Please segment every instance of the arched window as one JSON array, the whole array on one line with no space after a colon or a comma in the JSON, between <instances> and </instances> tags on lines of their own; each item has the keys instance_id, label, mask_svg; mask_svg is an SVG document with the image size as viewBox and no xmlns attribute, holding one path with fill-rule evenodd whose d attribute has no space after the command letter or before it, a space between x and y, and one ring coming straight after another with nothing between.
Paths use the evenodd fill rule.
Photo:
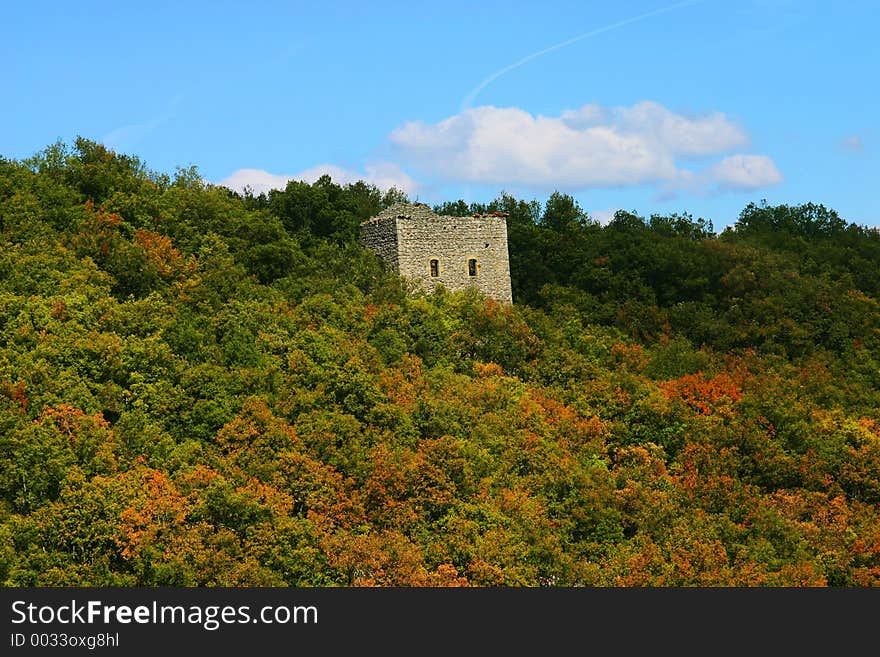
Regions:
<instances>
[{"instance_id":1,"label":"arched window","mask_svg":"<svg viewBox=\"0 0 880 657\"><path fill-rule=\"evenodd\" d=\"M430 259L429 263L430 271L430 277L439 277L439 259Z\"/></svg>"},{"instance_id":2,"label":"arched window","mask_svg":"<svg viewBox=\"0 0 880 657\"><path fill-rule=\"evenodd\" d=\"M477 275L477 259L468 259L468 274L472 277Z\"/></svg>"}]
</instances>

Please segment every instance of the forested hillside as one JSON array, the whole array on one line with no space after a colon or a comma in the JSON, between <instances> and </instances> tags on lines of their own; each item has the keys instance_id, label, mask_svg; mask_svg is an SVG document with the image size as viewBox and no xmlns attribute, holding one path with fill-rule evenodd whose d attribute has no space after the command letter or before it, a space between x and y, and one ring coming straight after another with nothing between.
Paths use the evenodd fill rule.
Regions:
<instances>
[{"instance_id":1,"label":"forested hillside","mask_svg":"<svg viewBox=\"0 0 880 657\"><path fill-rule=\"evenodd\" d=\"M504 307L475 293L415 294L356 242L357 225L404 196L362 183L340 186L327 177L255 197L205 183L194 168L168 175L151 171L139 160L80 138L72 145L56 144L24 162L0 159L0 581L6 586L43 585L715 586L880 585L880 235L818 204L745 207L735 225L717 234L709 222L687 215L643 217L620 211L606 227L591 220L568 195L555 193L542 203L503 195L486 206L453 201L434 208L446 213L506 211L515 305Z\"/></svg>"}]
</instances>

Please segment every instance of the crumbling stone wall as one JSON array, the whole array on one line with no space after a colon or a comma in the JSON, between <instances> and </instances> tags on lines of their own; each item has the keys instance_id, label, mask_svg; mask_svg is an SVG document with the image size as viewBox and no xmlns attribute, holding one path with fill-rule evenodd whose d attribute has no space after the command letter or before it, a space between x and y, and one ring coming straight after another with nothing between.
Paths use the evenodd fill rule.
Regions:
<instances>
[{"instance_id":1,"label":"crumbling stone wall","mask_svg":"<svg viewBox=\"0 0 880 657\"><path fill-rule=\"evenodd\" d=\"M396 221L393 217L389 217L383 221L365 221L360 226L360 241L367 246L388 263L394 270L398 270L398 247Z\"/></svg>"},{"instance_id":2,"label":"crumbling stone wall","mask_svg":"<svg viewBox=\"0 0 880 657\"><path fill-rule=\"evenodd\" d=\"M508 253L506 220L503 214L456 217L437 215L424 204L395 204L361 225L361 241L383 258L403 276L419 283L426 291L431 292L440 284L452 291L475 286L488 296L501 302L512 303L512 297ZM437 276L431 276L431 260L437 260ZM475 261L475 268L469 268L469 260Z\"/></svg>"}]
</instances>

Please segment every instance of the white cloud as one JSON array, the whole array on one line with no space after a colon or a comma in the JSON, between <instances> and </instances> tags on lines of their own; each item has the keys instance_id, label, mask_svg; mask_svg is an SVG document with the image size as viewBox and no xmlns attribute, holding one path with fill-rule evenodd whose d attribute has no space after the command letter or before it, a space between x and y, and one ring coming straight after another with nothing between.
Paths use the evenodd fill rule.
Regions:
<instances>
[{"instance_id":1,"label":"white cloud","mask_svg":"<svg viewBox=\"0 0 880 657\"><path fill-rule=\"evenodd\" d=\"M607 226L614 217L618 209L616 208L610 208L612 209L596 210L592 211L589 213L592 219L593 219L603 226Z\"/></svg>"},{"instance_id":2,"label":"white cloud","mask_svg":"<svg viewBox=\"0 0 880 657\"><path fill-rule=\"evenodd\" d=\"M366 181L381 189L386 190L394 187L409 194L412 194L420 189L420 185L407 174L396 164L388 162L380 162L366 165Z\"/></svg>"},{"instance_id":3,"label":"white cloud","mask_svg":"<svg viewBox=\"0 0 880 657\"><path fill-rule=\"evenodd\" d=\"M864 149L864 144L861 137L858 135L851 135L842 139L839 144L842 149L851 153L861 153Z\"/></svg>"},{"instance_id":4,"label":"white cloud","mask_svg":"<svg viewBox=\"0 0 880 657\"><path fill-rule=\"evenodd\" d=\"M781 182L782 176L772 159L762 155L740 155L728 156L708 169L708 179L722 189L751 190Z\"/></svg>"},{"instance_id":5,"label":"white cloud","mask_svg":"<svg viewBox=\"0 0 880 657\"><path fill-rule=\"evenodd\" d=\"M248 186L257 194L274 189L284 189L289 181L295 180L313 183L323 175L329 175L335 184L344 185L362 180L384 190L394 187L408 193L413 192L419 187L411 177L395 164L387 162L381 162L366 165L364 174L331 164L321 164L292 175L273 174L259 169L239 169L217 184L242 192Z\"/></svg>"},{"instance_id":6,"label":"white cloud","mask_svg":"<svg viewBox=\"0 0 880 657\"><path fill-rule=\"evenodd\" d=\"M650 148L644 139L599 125L575 129L560 119L535 116L516 108L481 107L469 110L434 125L417 122L408 123L391 133L391 142L400 149L402 155L428 171L449 179L465 182L543 186L608 186L632 184L673 177L675 170L674 161L663 150Z\"/></svg>"},{"instance_id":7,"label":"white cloud","mask_svg":"<svg viewBox=\"0 0 880 657\"><path fill-rule=\"evenodd\" d=\"M226 178L220 181L218 184L229 188L239 192L243 192L245 188L249 187L257 194L273 189L283 189L292 177L288 176L272 174L266 171L258 169L239 169Z\"/></svg>"},{"instance_id":8,"label":"white cloud","mask_svg":"<svg viewBox=\"0 0 880 657\"><path fill-rule=\"evenodd\" d=\"M344 185L365 179L366 175L361 175L354 171L350 170L331 164L320 164L304 170L289 178L310 183L315 183L321 176L328 175L337 184Z\"/></svg>"},{"instance_id":9,"label":"white cloud","mask_svg":"<svg viewBox=\"0 0 880 657\"><path fill-rule=\"evenodd\" d=\"M627 107L606 107L594 104L563 112L557 118L534 115L521 109L486 106L466 110L435 124L413 121L396 128L389 137L403 159L427 173L454 182L576 189L653 184L676 188L715 184L717 189L749 189L781 181L781 176L770 158L760 155L733 155L698 173L682 167L680 161L719 156L748 145L749 139L744 129L721 112L692 116L676 113L655 102L643 102Z\"/></svg>"},{"instance_id":10,"label":"white cloud","mask_svg":"<svg viewBox=\"0 0 880 657\"><path fill-rule=\"evenodd\" d=\"M612 124L622 131L641 135L647 140L662 146L679 156L702 156L711 155L747 146L750 138L741 127L719 112L698 116L690 117L675 113L655 102L645 101L628 108L615 108L612 112Z\"/></svg>"},{"instance_id":11,"label":"white cloud","mask_svg":"<svg viewBox=\"0 0 880 657\"><path fill-rule=\"evenodd\" d=\"M773 160L766 155L740 152L749 145L749 136L742 126L721 112L690 114L675 112L656 102L646 101L619 108L590 104L551 117L533 114L518 108L486 106L468 109L435 124L418 121L407 122L390 133L389 140L401 163L421 171L430 186L458 183L501 185L504 189L517 188L574 191L600 187L655 186L661 199L683 192L700 195L756 189L781 182L783 177ZM364 180L384 190L394 186L410 195L428 189L416 183L398 164L390 161L368 163L362 172L324 163L291 175L279 175L256 169L240 169L219 183L240 191L249 186L257 193L284 188L289 180L313 182L326 173L339 185Z\"/></svg>"}]
</instances>

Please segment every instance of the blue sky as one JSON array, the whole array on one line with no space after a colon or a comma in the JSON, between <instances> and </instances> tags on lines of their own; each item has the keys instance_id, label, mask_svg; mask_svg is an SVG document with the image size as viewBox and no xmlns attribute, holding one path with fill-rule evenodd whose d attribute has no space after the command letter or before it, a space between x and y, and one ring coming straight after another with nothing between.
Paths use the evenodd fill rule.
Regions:
<instances>
[{"instance_id":1,"label":"blue sky","mask_svg":"<svg viewBox=\"0 0 880 657\"><path fill-rule=\"evenodd\" d=\"M880 226L880 87L878 83L880 6L872 1L755 0L544 2L333 2L47 2L7 3L0 29L0 52L4 66L0 126L0 155L22 159L59 139L70 142L79 134L140 157L155 171L195 165L207 181L259 189L328 172L340 183L364 177L379 186L398 185L423 202L491 200L503 190L522 198L543 200L555 189L574 195L586 210L601 220L620 207L641 214L687 212L712 220L717 230L732 223L747 202L822 203L859 225Z\"/></svg>"}]
</instances>

